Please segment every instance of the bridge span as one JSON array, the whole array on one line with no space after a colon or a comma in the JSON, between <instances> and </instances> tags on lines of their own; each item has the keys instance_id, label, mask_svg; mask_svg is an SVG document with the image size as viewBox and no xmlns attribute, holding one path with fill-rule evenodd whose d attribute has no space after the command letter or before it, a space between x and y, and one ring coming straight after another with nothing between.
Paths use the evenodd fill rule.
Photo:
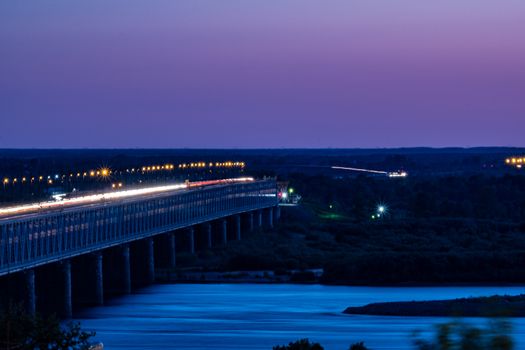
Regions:
<instances>
[{"instance_id":1,"label":"bridge span","mask_svg":"<svg viewBox=\"0 0 525 350\"><path fill-rule=\"evenodd\" d=\"M134 196L128 196L95 202L20 213L0 217L0 297L3 302L14 299L23 303L29 312L55 312L65 318L72 317L73 305L102 305L106 295L130 293L133 287L155 282L155 266L170 268L176 267L177 251L193 254L199 249L208 249L218 244L225 244L232 239L240 240L243 232L253 231L255 227L272 227L274 222L280 215L275 179L248 180L232 182L219 181L189 185L182 189L177 188Z\"/></svg>"}]
</instances>

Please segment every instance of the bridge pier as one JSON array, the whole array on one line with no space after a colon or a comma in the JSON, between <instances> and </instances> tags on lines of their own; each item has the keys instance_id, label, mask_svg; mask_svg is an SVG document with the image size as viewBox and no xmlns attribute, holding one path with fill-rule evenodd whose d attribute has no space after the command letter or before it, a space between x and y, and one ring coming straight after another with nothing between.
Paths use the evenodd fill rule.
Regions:
<instances>
[{"instance_id":1,"label":"bridge pier","mask_svg":"<svg viewBox=\"0 0 525 350\"><path fill-rule=\"evenodd\" d=\"M25 282L25 304L26 312L30 315L36 315L36 300L35 277L35 273L34 269L30 269L24 272Z\"/></svg>"},{"instance_id":2,"label":"bridge pier","mask_svg":"<svg viewBox=\"0 0 525 350\"><path fill-rule=\"evenodd\" d=\"M234 215L233 220L233 227L236 241L237 240L241 240L241 219L240 215Z\"/></svg>"},{"instance_id":3,"label":"bridge pier","mask_svg":"<svg viewBox=\"0 0 525 350\"><path fill-rule=\"evenodd\" d=\"M168 237L169 241L168 247L169 267L171 268L175 268L176 266L176 238L175 233L171 232Z\"/></svg>"},{"instance_id":4,"label":"bridge pier","mask_svg":"<svg viewBox=\"0 0 525 350\"><path fill-rule=\"evenodd\" d=\"M273 208L270 208L266 209L266 226L269 228L273 228Z\"/></svg>"},{"instance_id":5,"label":"bridge pier","mask_svg":"<svg viewBox=\"0 0 525 350\"><path fill-rule=\"evenodd\" d=\"M21 305L27 314L34 315L36 311L36 290L35 286L41 284L35 282L35 269L29 269L24 271L10 274L0 278L0 315L11 306Z\"/></svg>"},{"instance_id":6,"label":"bridge pier","mask_svg":"<svg viewBox=\"0 0 525 350\"><path fill-rule=\"evenodd\" d=\"M137 287L152 284L155 279L155 262L154 241L152 237L149 237L130 243L130 252L131 274L131 283L132 287Z\"/></svg>"},{"instance_id":7,"label":"bridge pier","mask_svg":"<svg viewBox=\"0 0 525 350\"><path fill-rule=\"evenodd\" d=\"M97 289L103 287L103 296L111 296L125 294L130 294L132 286L131 281L131 254L129 244L123 244L123 245L110 248L102 251L103 258L100 261L102 268L102 273L100 273L102 281L95 281ZM95 256L91 262L91 266L95 265L95 270L97 270L99 262ZM88 302L96 301L96 297L93 299L93 293L91 293L91 301L88 297ZM95 271L94 275L98 278L99 273Z\"/></svg>"},{"instance_id":8,"label":"bridge pier","mask_svg":"<svg viewBox=\"0 0 525 350\"><path fill-rule=\"evenodd\" d=\"M244 213L245 219L245 227L247 232L253 232L254 228L254 214L253 212L249 212L245 214Z\"/></svg>"},{"instance_id":9,"label":"bridge pier","mask_svg":"<svg viewBox=\"0 0 525 350\"><path fill-rule=\"evenodd\" d=\"M104 305L104 279L102 253L95 253L92 258L94 262L95 268L95 304L100 305Z\"/></svg>"},{"instance_id":10,"label":"bridge pier","mask_svg":"<svg viewBox=\"0 0 525 350\"><path fill-rule=\"evenodd\" d=\"M94 298L93 302L97 305L104 305L104 299L103 276L103 257L102 253L98 252L93 254L91 258L94 266Z\"/></svg>"},{"instance_id":11,"label":"bridge pier","mask_svg":"<svg viewBox=\"0 0 525 350\"><path fill-rule=\"evenodd\" d=\"M212 247L212 228L210 223L205 223L201 225L201 226L203 234L206 248L209 249L213 248Z\"/></svg>"},{"instance_id":12,"label":"bridge pier","mask_svg":"<svg viewBox=\"0 0 525 350\"><path fill-rule=\"evenodd\" d=\"M189 246L189 251L191 254L195 254L195 244L194 229L195 228L191 227L187 229L188 242Z\"/></svg>"},{"instance_id":13,"label":"bridge pier","mask_svg":"<svg viewBox=\"0 0 525 350\"><path fill-rule=\"evenodd\" d=\"M263 225L263 211L261 210L257 210L256 215L256 224L257 228L261 228Z\"/></svg>"},{"instance_id":14,"label":"bridge pier","mask_svg":"<svg viewBox=\"0 0 525 350\"><path fill-rule=\"evenodd\" d=\"M154 243L153 238L146 238L144 241L145 246L146 262L146 283L150 284L154 283L155 279L155 273L154 250Z\"/></svg>"},{"instance_id":15,"label":"bridge pier","mask_svg":"<svg viewBox=\"0 0 525 350\"><path fill-rule=\"evenodd\" d=\"M276 221L276 222L280 220L281 214L281 207L278 205L277 204L274 208L274 221Z\"/></svg>"},{"instance_id":16,"label":"bridge pier","mask_svg":"<svg viewBox=\"0 0 525 350\"><path fill-rule=\"evenodd\" d=\"M120 292L127 294L131 294L131 271L130 252L130 248L128 243L120 248L121 260L121 267L122 272L121 279L121 288Z\"/></svg>"},{"instance_id":17,"label":"bridge pier","mask_svg":"<svg viewBox=\"0 0 525 350\"><path fill-rule=\"evenodd\" d=\"M72 296L73 302L73 308L76 305L84 306L103 305L104 297L104 288L103 257L102 252L99 251L76 257L71 259Z\"/></svg>"},{"instance_id":18,"label":"bridge pier","mask_svg":"<svg viewBox=\"0 0 525 350\"><path fill-rule=\"evenodd\" d=\"M219 231L221 239L222 244L225 245L226 245L228 240L228 237L227 232L228 234L227 227L227 220L223 220L225 219L219 221Z\"/></svg>"},{"instance_id":19,"label":"bridge pier","mask_svg":"<svg viewBox=\"0 0 525 350\"><path fill-rule=\"evenodd\" d=\"M72 312L73 314L72 305L72 294L71 271L71 262L69 259L61 262L61 266L63 283L63 300L62 298L63 303L62 310L64 318L68 319L72 318Z\"/></svg>"}]
</instances>

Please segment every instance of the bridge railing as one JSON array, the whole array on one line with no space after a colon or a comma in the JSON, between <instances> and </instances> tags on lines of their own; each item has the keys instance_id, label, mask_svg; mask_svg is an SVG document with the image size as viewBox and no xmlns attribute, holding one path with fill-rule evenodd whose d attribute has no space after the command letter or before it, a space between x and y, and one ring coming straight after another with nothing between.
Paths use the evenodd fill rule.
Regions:
<instances>
[{"instance_id":1,"label":"bridge railing","mask_svg":"<svg viewBox=\"0 0 525 350\"><path fill-rule=\"evenodd\" d=\"M113 203L109 202L92 207L81 207L23 218L0 221L0 275L6 274L35 266L102 249L150 236L168 232L200 223L244 212L271 207L277 205L276 184L274 180L262 180L246 183L240 183L202 188L161 195L148 199Z\"/></svg>"}]
</instances>

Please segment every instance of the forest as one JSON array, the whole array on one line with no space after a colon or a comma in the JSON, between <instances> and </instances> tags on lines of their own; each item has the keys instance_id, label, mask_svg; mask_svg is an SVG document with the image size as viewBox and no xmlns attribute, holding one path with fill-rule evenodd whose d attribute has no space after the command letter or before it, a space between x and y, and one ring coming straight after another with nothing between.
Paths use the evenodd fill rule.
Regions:
<instances>
[{"instance_id":1,"label":"forest","mask_svg":"<svg viewBox=\"0 0 525 350\"><path fill-rule=\"evenodd\" d=\"M321 282L331 284L385 284L486 283L524 283L525 277L525 178L519 175L454 177L418 177L402 179L392 179L371 177L341 178L292 174L289 179L291 187L304 198L298 207L283 207L283 220L273 231L255 234L249 239L229 244L227 248L201 253L199 263L209 269L226 270L247 270L272 269L278 272L288 269L324 268L324 273ZM385 208L384 214L377 216L379 205ZM190 259L189 265L197 263Z\"/></svg>"}]
</instances>

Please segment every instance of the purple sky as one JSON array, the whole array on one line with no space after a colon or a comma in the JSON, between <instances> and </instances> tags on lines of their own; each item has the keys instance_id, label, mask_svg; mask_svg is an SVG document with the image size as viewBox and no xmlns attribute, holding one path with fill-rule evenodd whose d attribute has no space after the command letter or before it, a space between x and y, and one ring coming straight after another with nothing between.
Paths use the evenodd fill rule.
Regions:
<instances>
[{"instance_id":1,"label":"purple sky","mask_svg":"<svg viewBox=\"0 0 525 350\"><path fill-rule=\"evenodd\" d=\"M475 146L525 146L525 1L521 0L339 0L131 0L47 1L3 0L0 4L0 147L164 147L168 148L323 147Z\"/></svg>"}]
</instances>

